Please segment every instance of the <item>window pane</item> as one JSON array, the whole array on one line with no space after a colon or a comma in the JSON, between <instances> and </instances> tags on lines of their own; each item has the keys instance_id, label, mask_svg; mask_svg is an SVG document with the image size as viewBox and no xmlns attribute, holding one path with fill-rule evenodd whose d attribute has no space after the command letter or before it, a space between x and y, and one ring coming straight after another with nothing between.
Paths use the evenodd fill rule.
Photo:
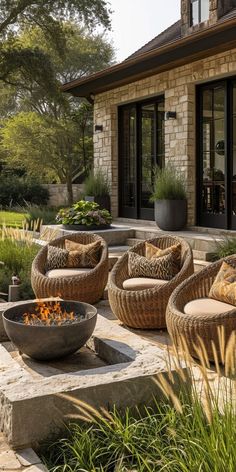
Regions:
<instances>
[{"instance_id":1,"label":"window pane","mask_svg":"<svg viewBox=\"0 0 236 472\"><path fill-rule=\"evenodd\" d=\"M212 102L212 90L208 89L207 89L203 91L203 116L205 119L205 121L207 121L213 117Z\"/></svg>"},{"instance_id":2,"label":"window pane","mask_svg":"<svg viewBox=\"0 0 236 472\"><path fill-rule=\"evenodd\" d=\"M225 151L224 147L225 139L225 92L224 87L216 87L203 90L202 131L202 179L202 209L204 213L215 215L225 214Z\"/></svg>"},{"instance_id":3,"label":"window pane","mask_svg":"<svg viewBox=\"0 0 236 472\"><path fill-rule=\"evenodd\" d=\"M199 23L199 0L194 0L192 1L191 10L191 21L192 25L195 25Z\"/></svg>"},{"instance_id":4,"label":"window pane","mask_svg":"<svg viewBox=\"0 0 236 472\"><path fill-rule=\"evenodd\" d=\"M209 0L201 0L201 22L205 21L209 19Z\"/></svg>"},{"instance_id":5,"label":"window pane","mask_svg":"<svg viewBox=\"0 0 236 472\"><path fill-rule=\"evenodd\" d=\"M233 140L232 145L233 165L233 172L232 181L233 179L232 186L232 207L233 215L236 215L236 83L234 83L233 86Z\"/></svg>"},{"instance_id":6,"label":"window pane","mask_svg":"<svg viewBox=\"0 0 236 472\"><path fill-rule=\"evenodd\" d=\"M141 169L141 207L146 208L152 208L153 205L150 203L150 199L152 186L153 169L155 162L155 143L154 139L155 121L155 106L153 103L148 105L143 105L141 112L141 147L142 151L141 160L142 164Z\"/></svg>"},{"instance_id":7,"label":"window pane","mask_svg":"<svg viewBox=\"0 0 236 472\"><path fill-rule=\"evenodd\" d=\"M128 207L135 207L135 199L136 157L136 108L131 108L129 109L124 109L122 112L122 137L120 157L122 169L122 202L123 206Z\"/></svg>"},{"instance_id":8,"label":"window pane","mask_svg":"<svg viewBox=\"0 0 236 472\"><path fill-rule=\"evenodd\" d=\"M225 110L225 92L224 87L218 87L214 89L214 119L220 119L224 118Z\"/></svg>"}]
</instances>

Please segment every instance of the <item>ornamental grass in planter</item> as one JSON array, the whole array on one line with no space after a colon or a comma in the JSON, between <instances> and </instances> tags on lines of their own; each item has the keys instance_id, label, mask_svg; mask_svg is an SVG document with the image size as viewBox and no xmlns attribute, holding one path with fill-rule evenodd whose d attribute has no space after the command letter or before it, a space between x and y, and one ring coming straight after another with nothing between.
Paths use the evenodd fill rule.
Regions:
<instances>
[{"instance_id":1,"label":"ornamental grass in planter","mask_svg":"<svg viewBox=\"0 0 236 472\"><path fill-rule=\"evenodd\" d=\"M101 209L97 203L82 200L74 204L70 208L66 209L61 209L58 213L56 217L57 223L61 223L65 229L73 230L86 231L92 231L100 229L107 229L110 227L112 220L110 213L105 209Z\"/></svg>"},{"instance_id":2,"label":"ornamental grass in planter","mask_svg":"<svg viewBox=\"0 0 236 472\"><path fill-rule=\"evenodd\" d=\"M155 169L154 184L154 190L151 199L155 204L155 221L160 229L168 231L178 231L185 227L187 219L187 202L185 184L183 176L178 173L175 168L168 166L162 169L157 168Z\"/></svg>"},{"instance_id":3,"label":"ornamental grass in planter","mask_svg":"<svg viewBox=\"0 0 236 472\"><path fill-rule=\"evenodd\" d=\"M85 200L89 201L93 201L98 204L103 208L110 212L110 185L108 177L101 169L96 170L96 172L91 171L84 183Z\"/></svg>"}]
</instances>

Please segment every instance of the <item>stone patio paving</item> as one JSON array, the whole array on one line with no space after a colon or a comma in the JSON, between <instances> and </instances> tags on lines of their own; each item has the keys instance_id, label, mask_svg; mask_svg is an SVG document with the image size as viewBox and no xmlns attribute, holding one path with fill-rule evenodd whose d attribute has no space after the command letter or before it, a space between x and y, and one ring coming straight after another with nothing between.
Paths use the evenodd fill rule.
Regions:
<instances>
[{"instance_id":1,"label":"stone patio paving","mask_svg":"<svg viewBox=\"0 0 236 472\"><path fill-rule=\"evenodd\" d=\"M0 433L0 472L11 472L15 471L20 472L47 472L47 468L43 465L39 458L33 450L29 448L19 451L14 451L10 449L2 433Z\"/></svg>"}]
</instances>

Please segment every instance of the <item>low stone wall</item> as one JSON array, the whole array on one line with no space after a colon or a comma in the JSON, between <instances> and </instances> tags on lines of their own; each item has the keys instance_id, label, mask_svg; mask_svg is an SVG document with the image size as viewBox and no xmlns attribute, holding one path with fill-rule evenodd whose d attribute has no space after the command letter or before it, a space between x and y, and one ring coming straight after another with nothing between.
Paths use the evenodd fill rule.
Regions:
<instances>
[{"instance_id":1,"label":"low stone wall","mask_svg":"<svg viewBox=\"0 0 236 472\"><path fill-rule=\"evenodd\" d=\"M67 189L65 184L43 184L43 187L47 189L49 192L50 197L49 198L48 206L60 206L67 205L68 202L67 197ZM83 191L83 185L81 184L75 184L74 183L73 188L74 201L76 201L80 199L81 192Z\"/></svg>"}]
</instances>

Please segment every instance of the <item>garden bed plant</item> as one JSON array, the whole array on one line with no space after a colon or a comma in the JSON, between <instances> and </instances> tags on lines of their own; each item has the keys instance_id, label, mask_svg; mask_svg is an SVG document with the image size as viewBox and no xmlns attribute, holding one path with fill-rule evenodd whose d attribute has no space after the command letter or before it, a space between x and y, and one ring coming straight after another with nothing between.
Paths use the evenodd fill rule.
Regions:
<instances>
[{"instance_id":1,"label":"garden bed plant","mask_svg":"<svg viewBox=\"0 0 236 472\"><path fill-rule=\"evenodd\" d=\"M231 337L227 347L224 338L224 331L219 331L221 359L216 357L216 372L209 371L210 366L205 355L204 342L200 348L201 358L198 374L183 339L181 357L186 364L187 370L181 370L180 361L175 353L176 366L180 374L181 381L174 378L170 366L167 375L159 375L156 381L159 391L151 406L149 397L146 404L132 410L128 408L122 413L115 408L111 411L95 410L92 406L68 396L75 406L75 422L69 426L67 435L62 439L46 446L42 456L50 472L192 472L236 472L236 417L235 394L236 390L235 369L235 336ZM175 381L180 385L179 394L175 388ZM164 398L160 399L160 390L164 394Z\"/></svg>"},{"instance_id":2,"label":"garden bed plant","mask_svg":"<svg viewBox=\"0 0 236 472\"><path fill-rule=\"evenodd\" d=\"M31 267L33 260L40 248L41 247L33 243L33 239L28 236L27 234L16 229L8 228L0 230L0 260L4 265L0 265L0 291L7 293L9 284L12 284L12 275L17 275L20 279L21 283L20 290L20 296L22 300L34 298L34 294L31 285Z\"/></svg>"},{"instance_id":3,"label":"garden bed plant","mask_svg":"<svg viewBox=\"0 0 236 472\"><path fill-rule=\"evenodd\" d=\"M56 221L69 229L90 230L108 228L112 222L112 218L108 210L104 209L100 209L99 205L94 202L90 202L81 200L68 209L61 209L58 213L56 217Z\"/></svg>"}]
</instances>

